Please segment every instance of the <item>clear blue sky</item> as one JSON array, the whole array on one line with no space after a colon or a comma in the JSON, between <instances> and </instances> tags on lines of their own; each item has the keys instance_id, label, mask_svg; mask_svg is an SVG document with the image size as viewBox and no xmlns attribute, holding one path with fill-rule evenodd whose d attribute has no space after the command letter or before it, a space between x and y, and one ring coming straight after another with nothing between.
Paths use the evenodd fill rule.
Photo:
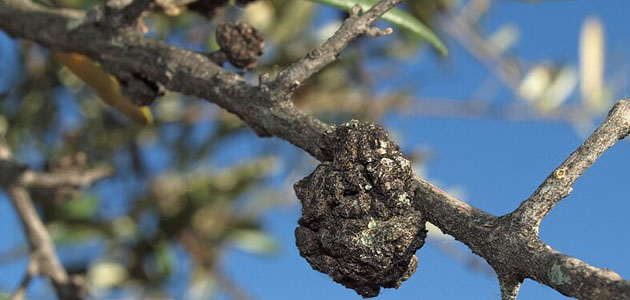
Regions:
<instances>
[{"instance_id":1,"label":"clear blue sky","mask_svg":"<svg viewBox=\"0 0 630 300\"><path fill-rule=\"evenodd\" d=\"M499 120L469 120L391 116L385 121L386 128L400 132L400 145L406 150L419 146L430 148L434 156L427 169L428 178L443 188L463 190L468 203L495 214L508 213L531 193L550 172L584 140L570 124L546 122L510 122ZM558 205L544 221L541 230L542 239L558 250L577 257L595 266L609 268L630 279L630 237L624 228L629 228L630 194L627 187L630 167L630 144L624 140L610 150L575 184L573 193ZM518 55L530 61L553 59L576 65L579 30L584 19L590 15L598 16L604 22L608 57L623 53L621 63L630 64L630 32L627 21L630 4L627 0L593 1L545 1L538 3L497 0L484 24L489 32L506 23L514 23L521 29L521 37L515 49ZM355 292L332 282L327 276L312 270L308 263L300 257L294 245L293 231L299 216L299 205L273 209L265 216L266 226L280 244L279 254L268 257L257 256L234 250L226 255L223 265L229 275L250 294L258 299L360 299ZM496 278L473 270L451 259L433 243L429 242L418 252L419 264L417 272L397 290L384 289L378 299L500 299ZM460 98L470 95L489 74L478 62L462 49L450 42L452 66L446 68L426 58L405 68L397 82L407 85L416 75L431 79L432 85L422 87L419 96ZM0 197L0 251L24 241L18 229L20 225L9 202ZM24 259L0 266L0 290L12 290L24 271L25 263ZM563 299L563 295L528 279L521 289L520 299ZM6 37L0 33L0 76L6 74L11 46ZM35 286L31 295L35 299L45 299ZM265 140L248 143L284 143L280 141ZM467 248L454 245L464 253L471 253ZM0 80L0 93L8 80ZM629 96L622 93L616 97Z\"/></svg>"}]
</instances>

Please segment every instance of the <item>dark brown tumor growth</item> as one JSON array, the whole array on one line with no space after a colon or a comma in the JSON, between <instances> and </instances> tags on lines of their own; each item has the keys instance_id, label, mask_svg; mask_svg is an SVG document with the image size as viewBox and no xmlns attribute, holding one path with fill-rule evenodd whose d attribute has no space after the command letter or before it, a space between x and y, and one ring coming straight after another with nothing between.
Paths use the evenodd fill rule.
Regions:
<instances>
[{"instance_id":1,"label":"dark brown tumor growth","mask_svg":"<svg viewBox=\"0 0 630 300\"><path fill-rule=\"evenodd\" d=\"M325 149L332 149L334 161L320 163L313 173L294 184L295 191L302 204L302 214L295 232L297 245L301 255L310 263L313 268L332 277L334 281L354 290L363 297L377 297L381 287L396 288L415 271L417 264L415 253L423 244L426 236L425 221L421 213L413 209L411 202L414 196L411 166L396 144L391 141L383 128L373 124L351 121L339 126L327 135Z\"/></svg>"}]
</instances>

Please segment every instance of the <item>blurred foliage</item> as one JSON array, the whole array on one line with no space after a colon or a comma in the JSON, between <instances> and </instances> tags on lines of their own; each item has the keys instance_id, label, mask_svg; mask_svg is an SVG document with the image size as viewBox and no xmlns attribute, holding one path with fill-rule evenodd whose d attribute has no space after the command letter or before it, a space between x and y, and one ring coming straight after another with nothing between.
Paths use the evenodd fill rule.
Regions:
<instances>
[{"instance_id":1,"label":"blurred foliage","mask_svg":"<svg viewBox=\"0 0 630 300\"><path fill-rule=\"evenodd\" d=\"M53 60L46 50L25 40L19 43L21 68L19 82L7 91L0 91L0 134L5 135L19 160L38 170L113 165L117 173L80 194L61 191L31 191L59 248L79 247L96 239L103 250L84 257L74 257L68 268L74 273L86 276L96 298L107 298L108 292L123 289L137 295L184 297L167 291L167 280L189 272L189 296L205 298L227 290L229 284L219 268L222 255L229 248L267 256L278 249L273 237L264 230L263 216L270 207L293 201L291 173L305 174L304 165L296 162L306 160L306 154L278 143L268 143L256 138L239 119L203 101L168 92L151 106L156 121L153 126L141 126L101 103L90 88ZM418 0L409 2L400 9L424 24L442 40L461 44L483 62L516 96L513 104L543 116L552 115L568 107L568 100L577 83L578 69L600 69L604 45L589 48L579 67L555 62L524 62L509 51L518 39L518 29L512 24L505 24L492 33L485 33L478 22L490 11L490 1ZM261 73L276 74L281 69L302 56L336 30L345 16L344 12L332 13L313 3L301 0L260 0L246 4L242 1L228 4L212 13L212 20L187 9L185 3L171 2L167 11L157 9L146 18L150 36L177 46L208 52L217 50L213 31L219 23L245 20L265 33L265 53L256 69L243 75L254 83ZM378 122L389 112L414 111L410 93L377 93L377 80L393 77L405 65L404 61L430 48L422 38L402 30L392 36L376 39L360 38L344 51L338 60L305 82L295 93L295 103L302 109L330 123L338 123L353 118ZM612 93L601 78L588 78L593 84L583 91L583 101L573 105L569 121L585 121L598 117L611 102ZM602 29L594 21L584 29L585 44L603 43ZM60 7L89 8L101 3L91 0L54 0ZM369 70L367 59L386 62L387 67L375 72ZM425 56L448 63L449 57ZM424 161L427 155L416 153L412 156Z\"/></svg>"}]
</instances>

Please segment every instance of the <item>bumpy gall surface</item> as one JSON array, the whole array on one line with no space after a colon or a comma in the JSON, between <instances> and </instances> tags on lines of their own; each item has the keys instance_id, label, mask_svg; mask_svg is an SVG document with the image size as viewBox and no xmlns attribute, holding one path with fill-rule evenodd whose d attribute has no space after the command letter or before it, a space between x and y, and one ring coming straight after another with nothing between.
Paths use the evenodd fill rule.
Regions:
<instances>
[{"instance_id":1,"label":"bumpy gall surface","mask_svg":"<svg viewBox=\"0 0 630 300\"><path fill-rule=\"evenodd\" d=\"M390 140L385 130L377 125L352 121L337 127L327 135L326 149L332 149L334 161L321 163L312 173L295 184L295 191L302 204L302 214L295 232L297 245L301 254L315 269L332 277L334 281L354 290L363 297L377 297L381 287L396 288L415 271L417 264L415 253L423 244L426 236L425 221L421 213L413 209L411 201L414 196L411 164L404 156L396 144Z\"/></svg>"}]
</instances>

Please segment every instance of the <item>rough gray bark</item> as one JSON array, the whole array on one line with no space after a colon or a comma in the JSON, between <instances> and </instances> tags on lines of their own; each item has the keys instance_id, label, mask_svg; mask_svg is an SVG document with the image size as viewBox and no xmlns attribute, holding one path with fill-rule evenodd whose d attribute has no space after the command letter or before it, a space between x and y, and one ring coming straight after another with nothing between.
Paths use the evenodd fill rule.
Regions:
<instances>
[{"instance_id":1,"label":"rough gray bark","mask_svg":"<svg viewBox=\"0 0 630 300\"><path fill-rule=\"evenodd\" d=\"M369 26L376 18L399 2L395 0L383 0L365 14L360 14L356 8L336 34L297 62L287 68L273 81L263 81L258 85L251 85L236 73L226 71L212 62L208 56L167 45L163 42L149 39L128 25L129 21L116 22L98 9L87 13L66 9L50 9L22 0L0 0L0 28L11 35L31 40L47 48L82 53L99 62L115 75L121 77L134 74L174 91L203 98L239 116L261 137L275 136L286 140L307 152L324 163L332 161L337 157L336 149L326 142L334 131L332 127L298 110L290 101L291 91L316 72L335 59L338 54L356 36L373 31ZM458 200L421 178L414 177L404 189L412 196L412 208L424 218L469 247L473 252L487 260L498 274L503 299L515 299L520 284L526 277L550 286L565 295L585 299L630 299L630 283L612 271L593 267L577 259L555 251L537 238L540 221L559 201L570 193L572 184L605 150L630 132L630 102L622 99L614 107L607 118L585 143L551 174L535 192L512 213L502 216L494 216ZM396 284L377 283L377 285L392 286ZM298 194L303 192L299 184ZM372 295L373 290L363 295Z\"/></svg>"}]
</instances>

